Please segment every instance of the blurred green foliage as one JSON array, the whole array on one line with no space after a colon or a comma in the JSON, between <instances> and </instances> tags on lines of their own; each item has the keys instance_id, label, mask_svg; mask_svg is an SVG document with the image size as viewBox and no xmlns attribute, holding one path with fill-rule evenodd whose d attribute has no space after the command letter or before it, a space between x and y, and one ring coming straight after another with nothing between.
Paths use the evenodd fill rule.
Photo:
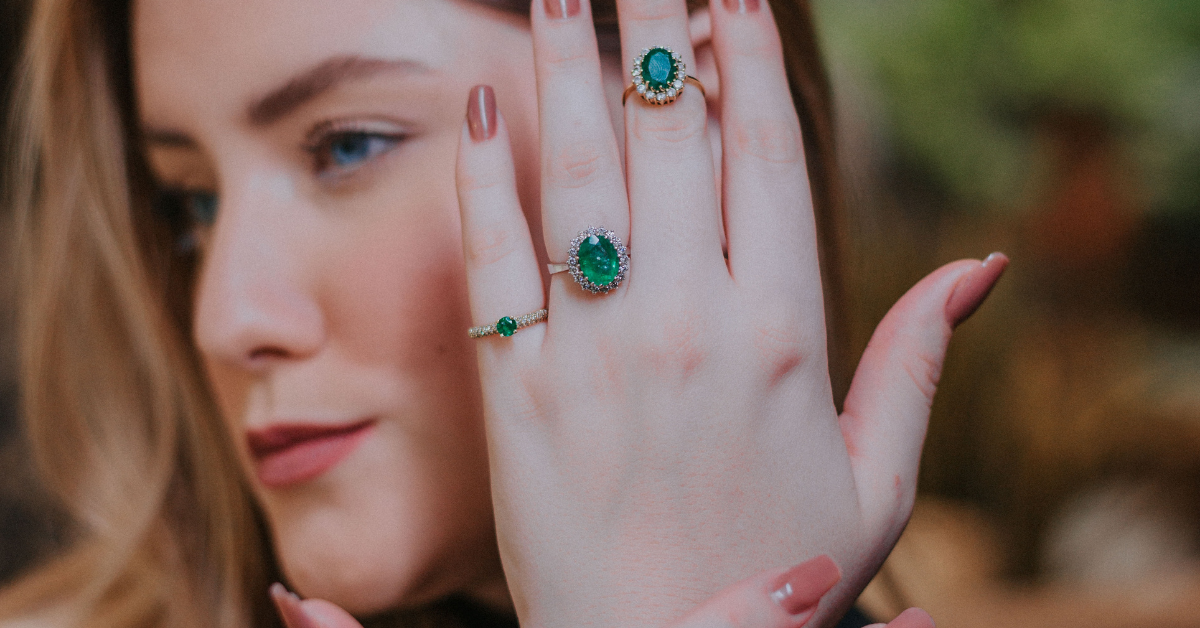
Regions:
<instances>
[{"instance_id":1,"label":"blurred green foliage","mask_svg":"<svg viewBox=\"0 0 1200 628\"><path fill-rule=\"evenodd\" d=\"M879 120L896 155L918 165L958 207L1007 212L1023 209L1047 158L1038 139L1042 121L1054 114L1085 115L1100 122L1128 160L1147 211L1200 211L1200 0L818 0L814 3L827 56L838 74L851 76L875 98L883 119Z\"/></svg>"}]
</instances>

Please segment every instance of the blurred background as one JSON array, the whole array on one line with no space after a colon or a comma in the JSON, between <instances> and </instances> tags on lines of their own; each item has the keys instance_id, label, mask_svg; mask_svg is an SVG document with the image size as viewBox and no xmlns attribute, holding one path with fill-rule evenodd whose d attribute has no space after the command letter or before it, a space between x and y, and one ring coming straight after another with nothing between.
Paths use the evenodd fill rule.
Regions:
<instances>
[{"instance_id":1,"label":"blurred background","mask_svg":"<svg viewBox=\"0 0 1200 628\"><path fill-rule=\"evenodd\" d=\"M813 0L839 106L840 148L850 201L856 343L862 347L887 308L920 277L945 261L1003 250L1013 262L989 301L955 334L933 410L914 518L899 547L861 601L879 617L888 617L907 605L923 605L942 626L1200 626L1200 0Z\"/></svg>"},{"instance_id":2,"label":"blurred background","mask_svg":"<svg viewBox=\"0 0 1200 628\"><path fill-rule=\"evenodd\" d=\"M942 262L1003 250L1013 263L991 298L955 336L934 407L914 518L889 562L861 599L862 606L882 620L913 604L929 610L941 626L1200 626L1200 0L812 0L836 94L850 221L853 336L860 351L878 320L906 289ZM15 404L10 246L0 239L0 583L10 580L63 540L61 519L39 495L20 443ZM0 104L6 105L25 4L22 0L0 0ZM2 214L0 231L10 233L11 216Z\"/></svg>"}]
</instances>

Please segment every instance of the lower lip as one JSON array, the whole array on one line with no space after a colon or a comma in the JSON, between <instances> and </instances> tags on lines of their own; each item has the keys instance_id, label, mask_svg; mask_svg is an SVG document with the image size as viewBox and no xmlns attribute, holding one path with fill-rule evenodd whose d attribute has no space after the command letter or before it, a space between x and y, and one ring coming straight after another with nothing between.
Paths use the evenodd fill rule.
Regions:
<instances>
[{"instance_id":1,"label":"lower lip","mask_svg":"<svg viewBox=\"0 0 1200 628\"><path fill-rule=\"evenodd\" d=\"M327 472L351 454L359 444L371 431L373 423L352 432L305 441L258 459L256 470L259 481L268 488L276 489L289 487L312 480Z\"/></svg>"}]
</instances>

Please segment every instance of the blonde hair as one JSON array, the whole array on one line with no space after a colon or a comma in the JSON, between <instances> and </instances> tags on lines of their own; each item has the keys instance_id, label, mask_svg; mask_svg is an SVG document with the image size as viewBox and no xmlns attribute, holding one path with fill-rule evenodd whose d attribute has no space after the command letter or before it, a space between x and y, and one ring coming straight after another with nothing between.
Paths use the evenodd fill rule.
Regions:
<instances>
[{"instance_id":1,"label":"blonde hair","mask_svg":"<svg viewBox=\"0 0 1200 628\"><path fill-rule=\"evenodd\" d=\"M142 167L131 147L132 97L126 67L115 67L114 59L128 59L128 3L45 0L34 5L17 86L12 129L12 193L16 210L21 294L18 317L23 412L32 454L44 484L74 517L72 549L0 594L0 618L37 624L107 626L163 625L240 626L262 619L269 559L261 527L226 433L211 402L186 333L186 308L169 308L171 275L186 271L170 264L144 189L139 189Z\"/></svg>"},{"instance_id":2,"label":"blonde hair","mask_svg":"<svg viewBox=\"0 0 1200 628\"><path fill-rule=\"evenodd\" d=\"M169 226L152 213L149 179L132 135L136 128L129 65L129 2L122 0L36 0L31 17L12 118L13 191L18 223L21 293L19 317L21 384L27 435L43 481L74 517L77 527L71 550L0 593L0 619L38 625L141 626L229 626L279 624L264 595L274 568L261 521L240 473L231 443L207 391L189 336L190 263L172 252ZM782 35L793 96L803 122L830 309L840 310L838 199L830 99L806 0L771 0ZM611 1L597 0L598 13L616 17ZM835 371L840 342L831 337Z\"/></svg>"}]
</instances>

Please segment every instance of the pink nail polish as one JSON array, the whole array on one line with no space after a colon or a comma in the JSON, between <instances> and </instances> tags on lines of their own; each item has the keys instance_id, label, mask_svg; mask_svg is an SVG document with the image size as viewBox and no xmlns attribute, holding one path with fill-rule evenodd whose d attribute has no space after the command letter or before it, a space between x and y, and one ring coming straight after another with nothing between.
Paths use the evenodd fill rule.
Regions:
<instances>
[{"instance_id":1,"label":"pink nail polish","mask_svg":"<svg viewBox=\"0 0 1200 628\"><path fill-rule=\"evenodd\" d=\"M742 14L758 12L760 4L760 0L724 0L725 7L728 12Z\"/></svg>"},{"instance_id":2,"label":"pink nail polish","mask_svg":"<svg viewBox=\"0 0 1200 628\"><path fill-rule=\"evenodd\" d=\"M830 557L823 555L795 566L776 580L770 597L792 615L811 614L820 600L841 578L840 570Z\"/></svg>"},{"instance_id":3,"label":"pink nail polish","mask_svg":"<svg viewBox=\"0 0 1200 628\"><path fill-rule=\"evenodd\" d=\"M471 137L476 142L481 142L493 138L496 132L496 108L494 91L489 85L480 85L472 88L469 99L467 117Z\"/></svg>"},{"instance_id":4,"label":"pink nail polish","mask_svg":"<svg viewBox=\"0 0 1200 628\"><path fill-rule=\"evenodd\" d=\"M990 255L977 267L959 279L945 307L946 316L952 327L956 327L973 314L986 298L1007 267L1010 259L1002 253L997 252Z\"/></svg>"},{"instance_id":5,"label":"pink nail polish","mask_svg":"<svg viewBox=\"0 0 1200 628\"><path fill-rule=\"evenodd\" d=\"M280 616L287 628L322 628L320 624L307 615L300 603L300 598L289 591L280 583L273 583L269 589L270 596Z\"/></svg>"},{"instance_id":6,"label":"pink nail polish","mask_svg":"<svg viewBox=\"0 0 1200 628\"><path fill-rule=\"evenodd\" d=\"M545 11L548 16L553 19L561 19L574 17L579 14L580 8L580 4L579 0L544 0Z\"/></svg>"},{"instance_id":7,"label":"pink nail polish","mask_svg":"<svg viewBox=\"0 0 1200 628\"><path fill-rule=\"evenodd\" d=\"M906 610L899 615L888 625L892 628L935 628L935 624L932 618L923 609L913 607Z\"/></svg>"}]
</instances>

